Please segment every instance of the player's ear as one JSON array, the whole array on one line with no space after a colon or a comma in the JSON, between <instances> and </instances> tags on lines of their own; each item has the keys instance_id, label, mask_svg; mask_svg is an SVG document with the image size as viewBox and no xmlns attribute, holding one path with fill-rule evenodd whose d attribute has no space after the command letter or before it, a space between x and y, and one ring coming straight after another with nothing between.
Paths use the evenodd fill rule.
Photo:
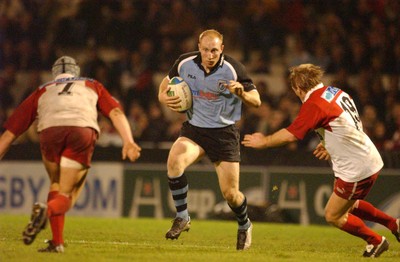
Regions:
<instances>
[{"instance_id":1,"label":"player's ear","mask_svg":"<svg viewBox=\"0 0 400 262\"><path fill-rule=\"evenodd\" d=\"M224 49L224 45L222 43L221 47L221 51L225 50Z\"/></svg>"}]
</instances>

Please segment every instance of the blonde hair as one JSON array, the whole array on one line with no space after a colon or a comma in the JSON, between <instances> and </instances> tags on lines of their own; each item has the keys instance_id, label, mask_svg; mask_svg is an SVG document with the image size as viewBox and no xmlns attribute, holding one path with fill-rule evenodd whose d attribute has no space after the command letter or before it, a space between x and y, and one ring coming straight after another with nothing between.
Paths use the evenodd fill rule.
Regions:
<instances>
[{"instance_id":1,"label":"blonde hair","mask_svg":"<svg viewBox=\"0 0 400 262\"><path fill-rule=\"evenodd\" d=\"M311 64L301 64L301 65L289 68L290 75L289 73L289 80L292 87L293 88L299 88L304 91L306 92L308 91L317 85L322 82L322 78L324 74L324 72L322 68L318 66Z\"/></svg>"},{"instance_id":2,"label":"blonde hair","mask_svg":"<svg viewBox=\"0 0 400 262\"><path fill-rule=\"evenodd\" d=\"M216 30L214 29L209 29L204 31L200 34L199 38L199 42L201 42L201 41L205 36L209 36L218 37L221 41L222 44L223 42L223 35Z\"/></svg>"}]
</instances>

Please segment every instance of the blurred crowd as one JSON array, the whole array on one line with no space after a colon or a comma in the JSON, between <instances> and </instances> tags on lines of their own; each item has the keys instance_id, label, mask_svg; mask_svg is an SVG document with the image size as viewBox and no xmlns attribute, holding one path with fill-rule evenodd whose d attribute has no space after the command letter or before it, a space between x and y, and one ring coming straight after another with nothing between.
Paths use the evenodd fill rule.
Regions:
<instances>
[{"instance_id":1,"label":"blurred crowd","mask_svg":"<svg viewBox=\"0 0 400 262\"><path fill-rule=\"evenodd\" d=\"M304 63L315 63L326 71L328 84L336 86L351 94L357 104L365 129L380 150L400 150L400 33L400 0L339 0L335 1L299 0L60 0L1 0L0 5L0 125L25 97L44 82L51 79L50 70L53 62L59 55L73 55L80 62L82 75L100 80L123 105L131 124L135 139L140 142L158 143L175 140L179 133L180 125L186 119L184 114L171 113L160 105L157 100L158 76L164 76L181 53L196 50L199 33L208 28L215 28L224 34L225 51L245 64L251 75L278 75L285 79L288 67ZM263 105L257 109L244 109L243 119L240 124L243 134L258 131L268 134L288 125L300 109L300 102L285 81L285 90L277 95L269 82L257 80L256 84L262 96ZM108 121L100 118L102 133L99 144L104 146L121 145L118 137ZM313 149L317 137L311 134L305 140L288 146L292 150L299 148ZM37 135L33 126L19 142L37 142ZM272 70L278 66L284 70Z\"/></svg>"}]
</instances>

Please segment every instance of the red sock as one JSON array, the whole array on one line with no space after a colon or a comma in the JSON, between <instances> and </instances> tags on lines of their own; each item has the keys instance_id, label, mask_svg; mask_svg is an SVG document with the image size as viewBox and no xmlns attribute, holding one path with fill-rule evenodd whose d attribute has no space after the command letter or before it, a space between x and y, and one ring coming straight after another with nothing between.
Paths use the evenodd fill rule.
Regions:
<instances>
[{"instance_id":1,"label":"red sock","mask_svg":"<svg viewBox=\"0 0 400 262\"><path fill-rule=\"evenodd\" d=\"M47 202L51 201L52 200L57 196L59 192L57 191L50 191L48 194Z\"/></svg>"},{"instance_id":2,"label":"red sock","mask_svg":"<svg viewBox=\"0 0 400 262\"><path fill-rule=\"evenodd\" d=\"M64 197L66 196L59 195L57 191L51 191L48 196L48 208L49 220L51 227L53 237L52 241L54 245L59 245L64 243L63 237L63 233L65 217L65 212L68 211L70 204L70 198ZM65 210L66 206L68 208Z\"/></svg>"},{"instance_id":3,"label":"red sock","mask_svg":"<svg viewBox=\"0 0 400 262\"><path fill-rule=\"evenodd\" d=\"M382 241L382 237L376 233L366 226L362 220L358 217L350 213L349 212L347 221L340 229L348 233L361 238L365 240L368 244L378 245Z\"/></svg>"},{"instance_id":4,"label":"red sock","mask_svg":"<svg viewBox=\"0 0 400 262\"><path fill-rule=\"evenodd\" d=\"M351 213L357 216L362 219L374 222L383 225L391 230L392 232L397 231L397 228L396 219L390 216L378 209L368 202L363 200L358 200L358 204L357 207L355 207Z\"/></svg>"}]
</instances>

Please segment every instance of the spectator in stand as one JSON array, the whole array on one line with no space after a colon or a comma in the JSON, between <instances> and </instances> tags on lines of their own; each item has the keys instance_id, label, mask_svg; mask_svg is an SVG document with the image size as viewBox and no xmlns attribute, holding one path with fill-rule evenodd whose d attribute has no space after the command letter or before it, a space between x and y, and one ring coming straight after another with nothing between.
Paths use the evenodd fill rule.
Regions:
<instances>
[{"instance_id":1,"label":"spectator in stand","mask_svg":"<svg viewBox=\"0 0 400 262\"><path fill-rule=\"evenodd\" d=\"M17 46L18 60L17 64L19 72L20 71L24 71L24 72L35 69L37 67L37 63L39 60L38 53L36 49L34 47L33 42L28 38L22 39L24 40L19 41Z\"/></svg>"},{"instance_id":2,"label":"spectator in stand","mask_svg":"<svg viewBox=\"0 0 400 262\"><path fill-rule=\"evenodd\" d=\"M96 72L98 67L105 66L106 66L106 63L103 58L101 58L98 46L91 46L85 54L85 60L82 66L82 73L88 77L93 78L95 78Z\"/></svg>"},{"instance_id":3,"label":"spectator in stand","mask_svg":"<svg viewBox=\"0 0 400 262\"><path fill-rule=\"evenodd\" d=\"M304 40L299 36L295 38L294 48L293 49L293 53L289 54L288 60L287 63L289 67L290 67L305 63L309 63L313 61L315 59L312 55L307 49L305 45Z\"/></svg>"},{"instance_id":4,"label":"spectator in stand","mask_svg":"<svg viewBox=\"0 0 400 262\"><path fill-rule=\"evenodd\" d=\"M241 29L242 43L243 62L247 63L251 61L254 50L260 52L260 59L262 62L256 70L260 72L268 73L269 69L270 57L270 52L272 48L280 44L279 37L282 35L278 34L278 23L274 19L274 15L277 11L278 7L278 3L271 1L250 0L244 11L244 16Z\"/></svg>"},{"instance_id":5,"label":"spectator in stand","mask_svg":"<svg viewBox=\"0 0 400 262\"><path fill-rule=\"evenodd\" d=\"M142 33L144 37L149 38L154 42L152 43L158 43L161 41L161 37L159 33L156 29L160 28L163 23L163 19L165 16L165 9L162 2L158 0L150 0L146 1L147 6L146 7L146 12L143 13L142 22L142 26L143 28Z\"/></svg>"},{"instance_id":6,"label":"spectator in stand","mask_svg":"<svg viewBox=\"0 0 400 262\"><path fill-rule=\"evenodd\" d=\"M356 35L352 36L349 42L350 48L351 64L349 67L349 73L352 74L357 74L370 65L370 54L368 53L368 49L366 41L363 36L359 34L360 35Z\"/></svg>"},{"instance_id":7,"label":"spectator in stand","mask_svg":"<svg viewBox=\"0 0 400 262\"><path fill-rule=\"evenodd\" d=\"M163 17L163 22L159 28L157 33L162 37L168 37L172 39L177 43L179 43L192 35L194 28L198 28L199 24L194 13L194 10L190 9L187 5L188 5L187 1L178 0L168 2L169 8L169 12L165 13L166 17Z\"/></svg>"},{"instance_id":8,"label":"spectator in stand","mask_svg":"<svg viewBox=\"0 0 400 262\"><path fill-rule=\"evenodd\" d=\"M141 26L143 22L140 20L141 16L141 10L138 10L135 4L135 1L110 1L105 5L110 5L109 12L111 12L110 21L107 25L105 29L106 32L105 39L108 45L115 47L125 46L131 50L137 49L140 38L141 32Z\"/></svg>"},{"instance_id":9,"label":"spectator in stand","mask_svg":"<svg viewBox=\"0 0 400 262\"><path fill-rule=\"evenodd\" d=\"M144 38L140 40L138 47L138 54L139 52L141 57L141 61L145 66L145 67L152 71L156 69L158 61L157 60L156 51L155 49L153 40L150 38Z\"/></svg>"},{"instance_id":10,"label":"spectator in stand","mask_svg":"<svg viewBox=\"0 0 400 262\"><path fill-rule=\"evenodd\" d=\"M18 92L16 79L17 77L17 71L18 73L16 66L13 64L7 64L2 72L1 71L0 78L0 102L4 110L8 111L9 110L14 109L16 102L17 102L15 97L14 96L14 92Z\"/></svg>"},{"instance_id":11,"label":"spectator in stand","mask_svg":"<svg viewBox=\"0 0 400 262\"><path fill-rule=\"evenodd\" d=\"M38 45L38 58L37 56L38 61L33 70L38 69L43 71L46 70L51 67L53 63L57 58L56 53L54 47L51 42L50 42L46 39L40 39Z\"/></svg>"},{"instance_id":12,"label":"spectator in stand","mask_svg":"<svg viewBox=\"0 0 400 262\"><path fill-rule=\"evenodd\" d=\"M176 58L179 54L180 53L174 42L171 38L167 37L163 37L160 44L160 48L157 53L157 62L158 60L157 70L161 72L165 72L169 70L170 65L170 61L171 61Z\"/></svg>"},{"instance_id":13,"label":"spectator in stand","mask_svg":"<svg viewBox=\"0 0 400 262\"><path fill-rule=\"evenodd\" d=\"M339 44L332 47L330 55L331 57L330 63L328 65L325 71L329 74L334 74L338 73L339 70L344 69L348 71L347 68L348 64L348 60L345 48L343 45Z\"/></svg>"},{"instance_id":14,"label":"spectator in stand","mask_svg":"<svg viewBox=\"0 0 400 262\"><path fill-rule=\"evenodd\" d=\"M375 131L375 126L379 121L377 111L374 105L370 104L368 104L363 107L363 108L360 116L363 123L363 130L368 136L373 137L373 135Z\"/></svg>"},{"instance_id":15,"label":"spectator in stand","mask_svg":"<svg viewBox=\"0 0 400 262\"><path fill-rule=\"evenodd\" d=\"M4 38L6 39L0 40L0 70L4 70L7 65L12 64L17 65L18 63L18 59L17 48L16 48L14 43L11 39L7 38ZM1 21L1 16L0 19Z\"/></svg>"},{"instance_id":16,"label":"spectator in stand","mask_svg":"<svg viewBox=\"0 0 400 262\"><path fill-rule=\"evenodd\" d=\"M139 51L133 51L130 55L130 62L128 70L124 71L121 77L121 81L122 93L125 98L125 105L129 108L132 100L137 100L144 109L147 110L148 102L152 99L150 98L155 96L155 88L153 84L153 72L149 66L149 65L145 63L144 58Z\"/></svg>"},{"instance_id":17,"label":"spectator in stand","mask_svg":"<svg viewBox=\"0 0 400 262\"><path fill-rule=\"evenodd\" d=\"M314 43L314 48L312 48L311 53L313 63L319 66L325 70L326 70L330 62L330 59L327 48L323 45L321 41L316 41L315 45Z\"/></svg>"},{"instance_id":18,"label":"spectator in stand","mask_svg":"<svg viewBox=\"0 0 400 262\"><path fill-rule=\"evenodd\" d=\"M400 150L400 101L396 101L393 105L387 123L389 123L387 126L387 130L389 139L385 142L384 148L389 151Z\"/></svg>"},{"instance_id":19,"label":"spectator in stand","mask_svg":"<svg viewBox=\"0 0 400 262\"><path fill-rule=\"evenodd\" d=\"M383 151L385 150L385 146L388 140L387 137L386 131L386 127L383 121L377 121L373 129L373 132L371 136L371 139L379 151Z\"/></svg>"},{"instance_id":20,"label":"spectator in stand","mask_svg":"<svg viewBox=\"0 0 400 262\"><path fill-rule=\"evenodd\" d=\"M143 141L152 141L156 143L168 140L166 135L167 131L166 127L170 124L166 120L160 105L157 101L153 100L149 102L148 113L148 124L142 133L140 140Z\"/></svg>"},{"instance_id":21,"label":"spectator in stand","mask_svg":"<svg viewBox=\"0 0 400 262\"><path fill-rule=\"evenodd\" d=\"M147 113L143 107L141 105L138 100L132 100L130 105L128 109L127 117L130 124L133 136L136 140L140 140L142 136L144 131L148 128L149 123L149 119Z\"/></svg>"}]
</instances>

